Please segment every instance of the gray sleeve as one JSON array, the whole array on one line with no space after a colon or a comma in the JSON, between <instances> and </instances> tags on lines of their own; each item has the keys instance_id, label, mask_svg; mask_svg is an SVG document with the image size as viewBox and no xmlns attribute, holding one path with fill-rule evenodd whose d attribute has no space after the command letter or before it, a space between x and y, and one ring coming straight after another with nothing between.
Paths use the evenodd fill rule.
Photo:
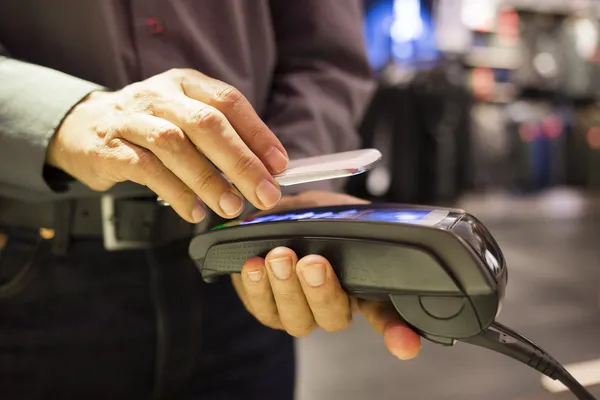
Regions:
<instances>
[{"instance_id":1,"label":"gray sleeve","mask_svg":"<svg viewBox=\"0 0 600 400\"><path fill-rule=\"evenodd\" d=\"M352 150L359 148L361 143L356 129L375 87L365 50L362 28L362 0L346 0L342 2L317 0L292 1L286 0L271 0L273 20L277 41L278 61L272 86L272 92L264 117L265 121L278 136L289 153L292 159ZM296 191L306 189L340 190L343 180L335 180L304 186L295 186L290 188Z\"/></svg>"},{"instance_id":2,"label":"gray sleeve","mask_svg":"<svg viewBox=\"0 0 600 400\"><path fill-rule=\"evenodd\" d=\"M49 186L43 175L47 148L49 141L65 116L71 108L93 91L104 88L97 85L54 70L9 58L1 54L2 49L0 46L0 195L12 197L43 197L54 193L54 189Z\"/></svg>"}]
</instances>

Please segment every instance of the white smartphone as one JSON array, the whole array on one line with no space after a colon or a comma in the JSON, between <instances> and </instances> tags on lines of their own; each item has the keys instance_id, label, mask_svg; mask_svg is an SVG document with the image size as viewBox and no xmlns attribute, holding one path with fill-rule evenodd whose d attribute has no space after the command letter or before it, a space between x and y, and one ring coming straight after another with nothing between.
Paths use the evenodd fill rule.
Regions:
<instances>
[{"instance_id":1,"label":"white smartphone","mask_svg":"<svg viewBox=\"0 0 600 400\"><path fill-rule=\"evenodd\" d=\"M290 161L287 169L283 173L273 176L281 187L324 180L335 179L361 174L371 169L381 161L382 155L377 149L363 149L359 150L305 158Z\"/></svg>"},{"instance_id":2,"label":"white smartphone","mask_svg":"<svg viewBox=\"0 0 600 400\"><path fill-rule=\"evenodd\" d=\"M363 149L353 151L337 153L294 160L290 160L288 167L283 173L274 176L275 180L283 187L331 179L335 179L357 175L370 170L382 160L382 154L376 149ZM162 205L168 206L169 205L160 198L156 200ZM229 180L224 174L225 179Z\"/></svg>"}]
</instances>

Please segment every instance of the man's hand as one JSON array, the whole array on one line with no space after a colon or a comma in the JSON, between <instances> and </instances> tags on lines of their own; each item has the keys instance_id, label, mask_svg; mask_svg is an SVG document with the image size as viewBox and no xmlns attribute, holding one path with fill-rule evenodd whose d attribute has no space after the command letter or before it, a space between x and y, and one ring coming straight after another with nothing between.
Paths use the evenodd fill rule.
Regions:
<instances>
[{"instance_id":1,"label":"man's hand","mask_svg":"<svg viewBox=\"0 0 600 400\"><path fill-rule=\"evenodd\" d=\"M49 144L47 163L68 173L94 190L105 191L118 182L131 181L146 186L171 205L182 218L193 223L200 222L206 214L204 203L223 218L236 218L243 210L243 196L258 209L265 210L274 207L281 198L281 190L272 176L287 169L288 156L281 143L261 120L248 101L237 89L192 70L172 70L114 92L95 92L75 107L65 119ZM227 176L233 185L223 178L220 171Z\"/></svg>"},{"instance_id":2,"label":"man's hand","mask_svg":"<svg viewBox=\"0 0 600 400\"><path fill-rule=\"evenodd\" d=\"M272 250L264 259L257 257L247 260L240 273L232 276L233 283L244 305L261 323L272 328L284 330L295 337L305 336L318 327L331 332L347 328L352 320L352 315L358 311L362 312L372 327L384 337L384 341L390 352L400 359L410 359L417 355L421 347L420 337L403 323L391 304L363 300L348 296L343 290L329 261L320 255L308 255L299 259L292 249L281 247ZM307 192L296 196L284 197L276 210L280 211L298 208L332 205L367 203L363 200L341 194L322 192Z\"/></svg>"}]
</instances>

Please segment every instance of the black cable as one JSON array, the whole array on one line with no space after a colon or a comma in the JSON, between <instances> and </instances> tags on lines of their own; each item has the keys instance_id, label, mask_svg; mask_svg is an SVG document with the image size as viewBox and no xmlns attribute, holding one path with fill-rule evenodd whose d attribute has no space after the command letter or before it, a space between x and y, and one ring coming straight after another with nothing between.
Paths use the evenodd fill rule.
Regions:
<instances>
[{"instance_id":1,"label":"black cable","mask_svg":"<svg viewBox=\"0 0 600 400\"><path fill-rule=\"evenodd\" d=\"M556 360L532 341L502 324L494 322L489 328L483 331L479 335L469 338L461 339L463 342L492 350L505 355L523 363L551 378L559 381L565 386L580 400L598 400L582 385Z\"/></svg>"},{"instance_id":2,"label":"black cable","mask_svg":"<svg viewBox=\"0 0 600 400\"><path fill-rule=\"evenodd\" d=\"M545 354L557 364L560 365L560 364L557 360L550 356L548 352L543 349L531 340L523 335L502 324L498 322L494 321L492 325L493 328L507 335L518 339L526 343L540 352Z\"/></svg>"},{"instance_id":3,"label":"black cable","mask_svg":"<svg viewBox=\"0 0 600 400\"><path fill-rule=\"evenodd\" d=\"M573 377L567 370L560 366L560 369L556 379L569 389L578 399L583 400L596 400L594 396Z\"/></svg>"}]
</instances>

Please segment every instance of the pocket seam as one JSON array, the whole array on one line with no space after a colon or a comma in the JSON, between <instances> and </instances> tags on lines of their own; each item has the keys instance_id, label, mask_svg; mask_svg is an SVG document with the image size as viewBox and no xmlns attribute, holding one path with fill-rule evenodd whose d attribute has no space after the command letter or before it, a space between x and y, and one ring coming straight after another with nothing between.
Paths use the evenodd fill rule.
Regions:
<instances>
[{"instance_id":1,"label":"pocket seam","mask_svg":"<svg viewBox=\"0 0 600 400\"><path fill-rule=\"evenodd\" d=\"M19 271L17 275L3 285L0 285L0 300L9 299L23 291L31 281L35 275L37 262L40 256L41 243L38 243L34 251L33 257L29 261L25 263L23 268Z\"/></svg>"}]
</instances>

